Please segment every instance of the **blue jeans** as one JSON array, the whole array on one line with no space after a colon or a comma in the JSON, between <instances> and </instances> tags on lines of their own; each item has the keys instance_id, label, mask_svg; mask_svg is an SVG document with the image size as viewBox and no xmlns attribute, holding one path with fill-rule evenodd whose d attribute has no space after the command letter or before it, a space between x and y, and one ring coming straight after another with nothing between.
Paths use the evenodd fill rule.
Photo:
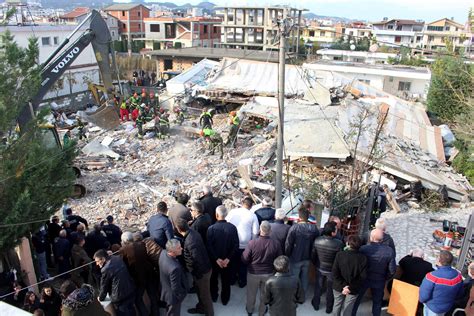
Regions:
<instances>
[{"instance_id":1,"label":"blue jeans","mask_svg":"<svg viewBox=\"0 0 474 316\"><path fill-rule=\"evenodd\" d=\"M380 316L382 307L384 293L385 281L376 281L366 280L361 287L352 312L352 316L356 316L358 308L364 296L366 291L370 288L372 293L372 316Z\"/></svg>"},{"instance_id":2,"label":"blue jeans","mask_svg":"<svg viewBox=\"0 0 474 316\"><path fill-rule=\"evenodd\" d=\"M423 304L424 308L423 309L423 315L426 316L443 316L446 314L444 313L436 313L430 310L426 304Z\"/></svg>"},{"instance_id":3,"label":"blue jeans","mask_svg":"<svg viewBox=\"0 0 474 316\"><path fill-rule=\"evenodd\" d=\"M291 262L290 265L291 273L299 278L303 288L306 297L306 295L309 283L309 270L310 260L302 260L304 261L295 262Z\"/></svg>"},{"instance_id":4,"label":"blue jeans","mask_svg":"<svg viewBox=\"0 0 474 316\"><path fill-rule=\"evenodd\" d=\"M43 280L47 279L50 277L47 271L47 267L46 252L41 252L43 253L36 253L38 261L39 270L40 274L40 278Z\"/></svg>"}]
</instances>

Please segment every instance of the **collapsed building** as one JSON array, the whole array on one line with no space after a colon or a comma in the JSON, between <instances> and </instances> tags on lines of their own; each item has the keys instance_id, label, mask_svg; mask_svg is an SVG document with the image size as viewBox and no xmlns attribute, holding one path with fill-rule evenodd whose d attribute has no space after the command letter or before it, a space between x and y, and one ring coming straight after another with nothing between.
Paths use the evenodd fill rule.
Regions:
<instances>
[{"instance_id":1,"label":"collapsed building","mask_svg":"<svg viewBox=\"0 0 474 316\"><path fill-rule=\"evenodd\" d=\"M212 185L215 192L222 196L229 207L237 206L244 195L251 195L257 204L265 196L275 196L273 184L275 165L276 134L278 117L277 83L278 64L226 58L219 63L204 61L169 81L167 94L161 96L167 106L187 106L190 110L183 126L172 126L172 133L191 137L172 136L168 139L158 140L148 133L143 141L138 140L132 123L125 123L113 131L106 131L96 127L90 128L89 132L94 141L85 146L78 160L86 171L83 180L89 191L85 198L70 202L75 209L91 219L100 220L110 213L116 215L122 225L141 227L153 213L157 200L174 203L172 196L177 191L187 192L194 198L198 197L200 188L207 184ZM456 173L446 162L441 129L431 124L425 110L417 104L408 102L367 85L329 72L315 71L309 63L301 66L287 65L285 83L284 157L285 195L283 205L290 213L304 196L314 197L323 209L336 210L349 198L357 195L350 191L356 182L358 192L365 196L372 181L389 184L391 190L399 189L399 198L407 196L402 189L412 183L420 183L426 189L436 191L442 188L445 195L455 201L466 201L473 189L465 177ZM241 122L236 149L226 149L223 161L216 156L209 156L198 134L197 119L192 110L204 103L209 106L224 105L228 108L238 109ZM213 127L224 136L228 133L227 114L215 114Z\"/></svg>"}]
</instances>

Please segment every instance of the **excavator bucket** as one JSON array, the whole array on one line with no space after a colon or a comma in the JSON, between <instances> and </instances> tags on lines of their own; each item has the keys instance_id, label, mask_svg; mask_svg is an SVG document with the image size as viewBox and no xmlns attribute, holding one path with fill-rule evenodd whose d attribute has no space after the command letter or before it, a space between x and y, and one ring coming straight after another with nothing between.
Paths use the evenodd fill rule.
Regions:
<instances>
[{"instance_id":1,"label":"excavator bucket","mask_svg":"<svg viewBox=\"0 0 474 316\"><path fill-rule=\"evenodd\" d=\"M96 112L90 114L80 111L78 114L82 120L93 124L103 129L108 130L116 128L120 123L119 116L116 107L107 105L103 105L98 108Z\"/></svg>"}]
</instances>

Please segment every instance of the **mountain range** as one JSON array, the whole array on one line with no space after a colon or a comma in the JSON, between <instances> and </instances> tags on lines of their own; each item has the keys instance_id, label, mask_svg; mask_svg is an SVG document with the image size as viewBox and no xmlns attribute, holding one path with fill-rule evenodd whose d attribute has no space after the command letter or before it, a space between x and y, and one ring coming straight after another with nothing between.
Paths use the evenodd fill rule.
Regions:
<instances>
[{"instance_id":1,"label":"mountain range","mask_svg":"<svg viewBox=\"0 0 474 316\"><path fill-rule=\"evenodd\" d=\"M66 10L71 10L76 7L82 6L83 7L98 8L102 8L113 4L113 0L70 0L66 1L48 0L40 0L44 8L62 8ZM188 3L182 5L178 5L172 2L161 2L150 0L132 0L136 3L141 3L149 5L154 4L171 9L180 9L184 10L195 7L200 8L206 13L211 14L216 6L214 3L205 1L199 3L195 5ZM302 15L308 19L329 19L338 22L349 22L353 20L342 17L323 16L312 13L306 13Z\"/></svg>"}]
</instances>

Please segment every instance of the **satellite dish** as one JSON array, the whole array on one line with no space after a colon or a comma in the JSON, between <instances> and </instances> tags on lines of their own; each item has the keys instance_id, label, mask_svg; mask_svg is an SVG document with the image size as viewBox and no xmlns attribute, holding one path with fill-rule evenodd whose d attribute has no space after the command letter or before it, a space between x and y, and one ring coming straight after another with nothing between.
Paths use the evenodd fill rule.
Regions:
<instances>
[{"instance_id":1,"label":"satellite dish","mask_svg":"<svg viewBox=\"0 0 474 316\"><path fill-rule=\"evenodd\" d=\"M350 47L351 50L355 50L356 46L353 44L351 44Z\"/></svg>"},{"instance_id":2,"label":"satellite dish","mask_svg":"<svg viewBox=\"0 0 474 316\"><path fill-rule=\"evenodd\" d=\"M377 51L379 47L377 44L373 44L369 47L369 51L373 53Z\"/></svg>"}]
</instances>

